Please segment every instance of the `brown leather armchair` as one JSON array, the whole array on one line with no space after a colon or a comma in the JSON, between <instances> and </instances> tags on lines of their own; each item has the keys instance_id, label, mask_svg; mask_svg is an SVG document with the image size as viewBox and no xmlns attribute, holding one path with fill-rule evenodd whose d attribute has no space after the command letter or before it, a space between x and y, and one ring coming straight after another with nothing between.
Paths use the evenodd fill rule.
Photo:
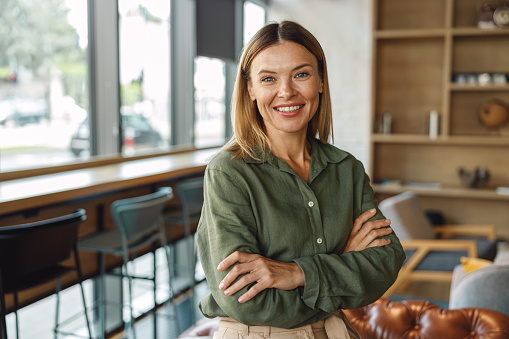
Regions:
<instances>
[{"instance_id":1,"label":"brown leather armchair","mask_svg":"<svg viewBox=\"0 0 509 339\"><path fill-rule=\"evenodd\" d=\"M363 339L391 339L395 338L408 339L439 339L443 338L452 339L473 339L477 338L490 339L509 339L509 317L497 311L479 308L466 308L454 310L444 309L427 301L417 300L394 302L383 298L370 305L356 310L344 310L345 314L357 330Z\"/></svg>"},{"instance_id":2,"label":"brown leather armchair","mask_svg":"<svg viewBox=\"0 0 509 339\"><path fill-rule=\"evenodd\" d=\"M344 312L360 334L362 339L501 339L509 339L509 316L497 311L480 308L468 308L453 310L448 310L423 300L416 300L397 302L381 299L365 307L353 310L344 310ZM198 325L181 334L180 339L203 338L212 338L213 334L218 327L219 318L205 319Z\"/></svg>"}]
</instances>

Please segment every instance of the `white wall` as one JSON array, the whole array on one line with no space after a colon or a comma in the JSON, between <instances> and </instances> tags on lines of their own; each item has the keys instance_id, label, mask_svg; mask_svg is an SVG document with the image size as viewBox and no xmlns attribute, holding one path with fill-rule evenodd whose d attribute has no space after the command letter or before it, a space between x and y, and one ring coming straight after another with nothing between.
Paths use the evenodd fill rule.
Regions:
<instances>
[{"instance_id":1,"label":"white wall","mask_svg":"<svg viewBox=\"0 0 509 339\"><path fill-rule=\"evenodd\" d=\"M334 144L338 147L350 152L365 164L367 171L369 167L369 145L371 97L372 0L271 0L267 9L268 21L294 20L309 30L320 42L326 54L331 92L334 123Z\"/></svg>"}]
</instances>

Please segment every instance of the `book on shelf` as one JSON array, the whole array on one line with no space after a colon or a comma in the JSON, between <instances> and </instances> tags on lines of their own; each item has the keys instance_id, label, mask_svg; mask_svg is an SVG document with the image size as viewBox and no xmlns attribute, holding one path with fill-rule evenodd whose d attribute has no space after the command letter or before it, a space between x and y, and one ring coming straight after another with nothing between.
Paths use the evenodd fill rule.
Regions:
<instances>
[{"instance_id":1,"label":"book on shelf","mask_svg":"<svg viewBox=\"0 0 509 339\"><path fill-rule=\"evenodd\" d=\"M396 179L384 179L380 180L379 184L386 187L398 187L402 185L402 180Z\"/></svg>"},{"instance_id":2,"label":"book on shelf","mask_svg":"<svg viewBox=\"0 0 509 339\"><path fill-rule=\"evenodd\" d=\"M496 188L496 193L498 194L505 195L509 195L509 186L500 186Z\"/></svg>"}]
</instances>

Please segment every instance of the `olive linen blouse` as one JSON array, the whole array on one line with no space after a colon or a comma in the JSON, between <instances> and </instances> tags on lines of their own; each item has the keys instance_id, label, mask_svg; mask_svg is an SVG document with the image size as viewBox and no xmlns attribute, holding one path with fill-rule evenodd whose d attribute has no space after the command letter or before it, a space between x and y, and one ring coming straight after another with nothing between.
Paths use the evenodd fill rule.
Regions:
<instances>
[{"instance_id":1,"label":"olive linen blouse","mask_svg":"<svg viewBox=\"0 0 509 339\"><path fill-rule=\"evenodd\" d=\"M362 307L375 301L393 284L405 258L405 254L394 232L387 236L391 241L390 245L343 253L355 219L363 212L378 206L362 163L348 153L328 144L310 138L311 150L311 162L308 184L285 162L270 153L264 162L249 158L233 159L230 152L221 152L211 160L205 172L204 204L197 232L197 243L200 257L211 292L200 301L200 309L206 317L230 317L246 325L259 325L283 328L294 328L313 323L326 318L339 309ZM305 286L289 291L274 288L266 289L245 303L239 303L238 298L247 291L249 285L230 297L217 287L229 270L221 272L217 270L218 264L236 250L260 255L277 261L297 263L305 274ZM384 219L379 209L374 219Z\"/></svg>"}]
</instances>

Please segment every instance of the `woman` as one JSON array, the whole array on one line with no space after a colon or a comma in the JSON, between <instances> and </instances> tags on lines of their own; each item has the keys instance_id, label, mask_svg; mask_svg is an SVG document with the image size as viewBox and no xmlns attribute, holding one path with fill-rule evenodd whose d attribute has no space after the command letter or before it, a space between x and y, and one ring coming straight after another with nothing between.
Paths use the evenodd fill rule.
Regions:
<instances>
[{"instance_id":1,"label":"woman","mask_svg":"<svg viewBox=\"0 0 509 339\"><path fill-rule=\"evenodd\" d=\"M317 338L353 338L357 335L340 310L344 308L358 308L377 300L394 282L405 257L400 243L379 211L362 164L351 155L327 143L332 130L332 115L325 57L319 43L310 33L297 23L287 21L265 26L252 39L242 53L233 96L233 110L235 136L223 150L211 160L205 173L205 200L197 235L198 248L211 293L200 302L200 309L206 317L222 317L219 330L213 338L252 338L259 332L270 338L296 338L300 334Z\"/></svg>"}]
</instances>

